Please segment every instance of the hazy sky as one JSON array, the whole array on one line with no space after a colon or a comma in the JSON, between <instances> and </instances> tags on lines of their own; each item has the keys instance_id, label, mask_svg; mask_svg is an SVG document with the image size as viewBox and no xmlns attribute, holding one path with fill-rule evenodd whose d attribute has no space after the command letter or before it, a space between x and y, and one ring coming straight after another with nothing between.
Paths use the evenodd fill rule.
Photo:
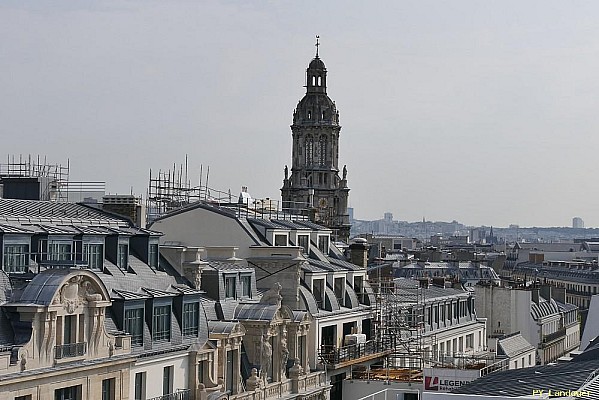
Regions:
<instances>
[{"instance_id":1,"label":"hazy sky","mask_svg":"<svg viewBox=\"0 0 599 400\"><path fill-rule=\"evenodd\" d=\"M146 193L149 169L167 169L189 157L190 173L198 180L200 165L210 166L210 186L237 193L244 184L255 197L280 198L284 164L290 164L292 111L304 93L305 68L314 55L314 34L321 35L320 54L328 69L328 93L340 109L341 131L340 165L347 164L350 198L357 219L378 219L388 210L399 220L456 220L471 225L569 226L573 216L582 216L587 226L599 226L599 186L595 177L599 139L599 2L589 1L309 1L47 1L0 1L0 163L10 154L45 155L52 163L70 163L72 180L105 180L111 193Z\"/></svg>"}]
</instances>

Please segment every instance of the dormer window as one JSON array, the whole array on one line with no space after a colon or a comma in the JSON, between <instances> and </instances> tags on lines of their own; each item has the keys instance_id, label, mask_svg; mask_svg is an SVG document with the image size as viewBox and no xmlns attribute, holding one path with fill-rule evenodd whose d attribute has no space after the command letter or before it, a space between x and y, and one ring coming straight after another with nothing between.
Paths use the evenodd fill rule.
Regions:
<instances>
[{"instance_id":1,"label":"dormer window","mask_svg":"<svg viewBox=\"0 0 599 400\"><path fill-rule=\"evenodd\" d=\"M159 264L159 247L157 243L152 243L150 244L149 245L149 251L148 264L153 268L157 269Z\"/></svg>"},{"instance_id":2,"label":"dormer window","mask_svg":"<svg viewBox=\"0 0 599 400\"><path fill-rule=\"evenodd\" d=\"M104 255L104 248L103 244L99 243L87 243L83 242L83 260L87 262L89 268L99 270L103 269Z\"/></svg>"},{"instance_id":3,"label":"dormer window","mask_svg":"<svg viewBox=\"0 0 599 400\"><path fill-rule=\"evenodd\" d=\"M297 245L303 249L303 253L305 254L309 254L309 235L298 235L297 238Z\"/></svg>"},{"instance_id":4,"label":"dormer window","mask_svg":"<svg viewBox=\"0 0 599 400\"><path fill-rule=\"evenodd\" d=\"M19 273L26 272L27 268L29 264L29 244L5 244L3 250L3 270L6 272L14 272Z\"/></svg>"},{"instance_id":5,"label":"dormer window","mask_svg":"<svg viewBox=\"0 0 599 400\"><path fill-rule=\"evenodd\" d=\"M229 299L233 299L236 298L236 277L234 276L225 276L224 278L225 290L225 298Z\"/></svg>"},{"instance_id":6,"label":"dormer window","mask_svg":"<svg viewBox=\"0 0 599 400\"><path fill-rule=\"evenodd\" d=\"M199 328L199 302L192 302L188 303L183 303L183 317L182 319L183 323L183 327L182 332L184 336L192 336L197 337Z\"/></svg>"},{"instance_id":7,"label":"dormer window","mask_svg":"<svg viewBox=\"0 0 599 400\"><path fill-rule=\"evenodd\" d=\"M72 241L49 241L48 246L48 260L57 261L68 261L72 260Z\"/></svg>"},{"instance_id":8,"label":"dormer window","mask_svg":"<svg viewBox=\"0 0 599 400\"><path fill-rule=\"evenodd\" d=\"M319 235L318 238L318 247L321 252L325 255L328 255L329 249L329 236L327 235Z\"/></svg>"},{"instance_id":9,"label":"dormer window","mask_svg":"<svg viewBox=\"0 0 599 400\"><path fill-rule=\"evenodd\" d=\"M154 306L153 313L153 328L152 337L153 341L170 341L171 335L171 305L160 305Z\"/></svg>"},{"instance_id":10,"label":"dormer window","mask_svg":"<svg viewBox=\"0 0 599 400\"><path fill-rule=\"evenodd\" d=\"M288 235L286 234L275 234L274 237L274 245L277 246L287 246L288 244Z\"/></svg>"},{"instance_id":11,"label":"dormer window","mask_svg":"<svg viewBox=\"0 0 599 400\"><path fill-rule=\"evenodd\" d=\"M117 262L117 266L122 270L126 270L128 267L128 262L129 248L128 244L124 243L119 243L118 246Z\"/></svg>"},{"instance_id":12,"label":"dormer window","mask_svg":"<svg viewBox=\"0 0 599 400\"><path fill-rule=\"evenodd\" d=\"M251 275L241 275L240 280L242 293L240 294L244 297L248 297L251 298L252 291L251 290Z\"/></svg>"},{"instance_id":13,"label":"dormer window","mask_svg":"<svg viewBox=\"0 0 599 400\"><path fill-rule=\"evenodd\" d=\"M124 331L131 335L131 341L132 345L143 345L143 338L144 316L144 308L142 307L137 308L125 309L124 320Z\"/></svg>"}]
</instances>

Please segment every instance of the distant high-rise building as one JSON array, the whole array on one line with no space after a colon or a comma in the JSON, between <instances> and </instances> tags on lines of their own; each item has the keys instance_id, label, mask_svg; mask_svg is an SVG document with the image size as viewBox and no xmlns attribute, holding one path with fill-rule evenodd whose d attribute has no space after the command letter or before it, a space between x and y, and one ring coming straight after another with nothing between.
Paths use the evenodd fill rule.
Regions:
<instances>
[{"instance_id":1,"label":"distant high-rise building","mask_svg":"<svg viewBox=\"0 0 599 400\"><path fill-rule=\"evenodd\" d=\"M347 185L347 169L339 167L339 136L341 128L339 124L339 114L335 104L327 94L326 86L327 72L324 62L320 59L317 51L315 58L311 61L306 71L306 94L299 102L293 114L293 123L291 127L293 137L291 171L286 166L283 187L281 188L283 207L288 212L309 214L312 220L331 229L335 239L345 241L349 240L350 224L348 209L348 201L349 189Z\"/></svg>"},{"instance_id":2,"label":"distant high-rise building","mask_svg":"<svg viewBox=\"0 0 599 400\"><path fill-rule=\"evenodd\" d=\"M584 228L584 221L579 217L574 217L572 220L572 227L575 228Z\"/></svg>"}]
</instances>

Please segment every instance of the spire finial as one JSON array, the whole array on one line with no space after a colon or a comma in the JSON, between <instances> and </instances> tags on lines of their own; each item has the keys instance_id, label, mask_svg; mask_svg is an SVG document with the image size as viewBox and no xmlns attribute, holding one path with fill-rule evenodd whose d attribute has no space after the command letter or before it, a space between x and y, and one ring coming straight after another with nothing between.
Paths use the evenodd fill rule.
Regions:
<instances>
[{"instance_id":1,"label":"spire finial","mask_svg":"<svg viewBox=\"0 0 599 400\"><path fill-rule=\"evenodd\" d=\"M316 45L315 43L316 49L316 58L320 57L319 56L319 45L320 47L319 39L319 35L316 35Z\"/></svg>"}]
</instances>

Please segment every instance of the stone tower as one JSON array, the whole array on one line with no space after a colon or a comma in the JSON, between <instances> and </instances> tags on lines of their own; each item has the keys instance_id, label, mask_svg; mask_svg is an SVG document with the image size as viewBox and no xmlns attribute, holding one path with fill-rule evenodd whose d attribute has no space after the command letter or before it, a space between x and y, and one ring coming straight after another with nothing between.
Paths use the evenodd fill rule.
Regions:
<instances>
[{"instance_id":1,"label":"stone tower","mask_svg":"<svg viewBox=\"0 0 599 400\"><path fill-rule=\"evenodd\" d=\"M327 71L324 62L318 57L318 44L315 58L311 61L306 71L306 94L299 102L293 114L293 123L291 127L293 141L291 171L285 165L285 174L282 190L283 207L286 211L310 216L311 220L333 230L335 240L348 241L350 230L348 203L347 169L343 165L341 178L338 161L339 155L339 136L341 128L339 124L339 114L333 101L328 97L326 89Z\"/></svg>"}]
</instances>

